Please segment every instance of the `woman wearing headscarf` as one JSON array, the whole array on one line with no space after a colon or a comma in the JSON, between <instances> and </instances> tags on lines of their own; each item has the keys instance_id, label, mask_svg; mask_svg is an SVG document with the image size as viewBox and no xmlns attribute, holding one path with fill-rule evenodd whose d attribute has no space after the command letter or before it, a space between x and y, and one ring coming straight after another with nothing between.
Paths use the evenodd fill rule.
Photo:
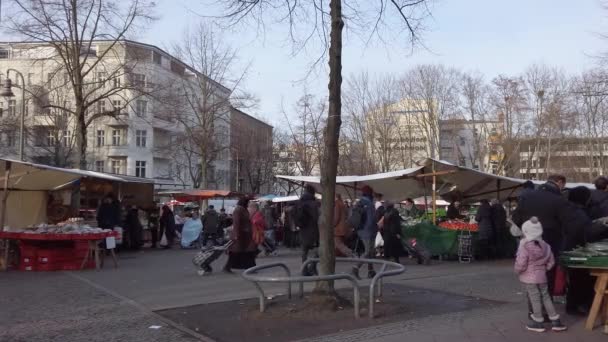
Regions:
<instances>
[{"instance_id":1,"label":"woman wearing headscarf","mask_svg":"<svg viewBox=\"0 0 608 342\"><path fill-rule=\"evenodd\" d=\"M159 220L160 232L161 240L164 233L167 241L167 246L161 246L164 248L169 248L172 246L175 235L175 217L171 209L165 204L162 208L161 216Z\"/></svg>"},{"instance_id":2,"label":"woman wearing headscarf","mask_svg":"<svg viewBox=\"0 0 608 342\"><path fill-rule=\"evenodd\" d=\"M482 259L488 259L494 256L494 248L492 242L494 238L493 223L492 221L491 208L489 201L487 199L483 199L479 208L478 209L475 219L478 223L479 227L478 237L479 245L479 257Z\"/></svg>"},{"instance_id":3,"label":"woman wearing headscarf","mask_svg":"<svg viewBox=\"0 0 608 342\"><path fill-rule=\"evenodd\" d=\"M237 205L233 212L233 229L231 235L232 244L229 249L228 260L224 267L224 272L231 273L233 269L246 269L255 266L255 259L258 253L257 246L253 240L253 231L252 224L248 210L249 198L243 196L237 203Z\"/></svg>"},{"instance_id":4,"label":"woman wearing headscarf","mask_svg":"<svg viewBox=\"0 0 608 342\"><path fill-rule=\"evenodd\" d=\"M384 243L384 255L385 259L393 259L396 263L400 263L399 258L403 253L403 247L401 241L401 218L399 212L395 207L393 203L387 201L385 204L386 210L383 219L383 226L382 224Z\"/></svg>"}]
</instances>

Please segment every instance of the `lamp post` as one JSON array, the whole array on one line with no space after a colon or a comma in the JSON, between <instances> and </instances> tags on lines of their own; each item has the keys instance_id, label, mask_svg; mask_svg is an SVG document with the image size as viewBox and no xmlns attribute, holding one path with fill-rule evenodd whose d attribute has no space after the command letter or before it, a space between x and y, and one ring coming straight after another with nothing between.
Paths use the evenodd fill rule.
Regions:
<instances>
[{"instance_id":1,"label":"lamp post","mask_svg":"<svg viewBox=\"0 0 608 342\"><path fill-rule=\"evenodd\" d=\"M6 78L2 89L0 92L0 96L5 97L13 97L15 96L12 90L12 82L8 75L12 71L18 75L21 79L22 101L21 109L20 126L19 154L19 159L24 162L24 145L25 141L24 132L25 103L25 83L23 74L18 71L14 69L8 69L6 73Z\"/></svg>"}]
</instances>

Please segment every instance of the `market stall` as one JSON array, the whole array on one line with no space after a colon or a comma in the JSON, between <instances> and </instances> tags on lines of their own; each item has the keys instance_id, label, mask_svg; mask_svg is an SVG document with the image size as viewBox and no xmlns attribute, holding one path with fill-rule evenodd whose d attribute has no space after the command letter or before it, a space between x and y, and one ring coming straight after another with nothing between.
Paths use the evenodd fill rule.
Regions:
<instances>
[{"instance_id":1,"label":"market stall","mask_svg":"<svg viewBox=\"0 0 608 342\"><path fill-rule=\"evenodd\" d=\"M109 238L113 233L100 231L96 228L79 221L70 221L70 224L56 225L48 225L58 198L62 198L66 192L71 192L71 188L79 183L81 179L97 179L114 182L123 182L124 180L115 176L91 171L61 168L0 158L0 179L2 186L0 190L0 233L1 249L0 258L0 264L3 270L8 269L12 247L16 246L18 251L22 245L32 245L31 241L54 240L49 234L71 233L70 238L62 241L74 241L76 236L80 233L79 237L92 240ZM61 245L72 252L76 251L76 243L45 243L46 247L57 248ZM80 248L88 255L99 253L95 248L83 248L81 243ZM13 259L19 265L23 263L23 258L15 260L18 252ZM62 236L55 236L55 241L61 241ZM101 234L95 237L86 234ZM38 261L38 257L32 259L31 254L29 259Z\"/></svg>"}]
</instances>

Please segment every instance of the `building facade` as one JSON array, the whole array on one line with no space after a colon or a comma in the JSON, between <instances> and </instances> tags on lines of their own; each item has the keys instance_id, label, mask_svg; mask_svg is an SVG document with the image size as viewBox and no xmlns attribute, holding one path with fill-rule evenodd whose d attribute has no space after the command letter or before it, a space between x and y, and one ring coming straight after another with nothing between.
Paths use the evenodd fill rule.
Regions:
<instances>
[{"instance_id":1,"label":"building facade","mask_svg":"<svg viewBox=\"0 0 608 342\"><path fill-rule=\"evenodd\" d=\"M195 183L196 167L202 164L196 153L188 153L179 138L186 131L185 118L196 117L192 109L177 103L179 91L187 84L196 89L197 80L205 77L163 50L151 45L130 41L121 41L110 47L111 42L97 41L81 60L89 64L91 72L85 77L87 97L97 98L87 110L87 168L91 170L156 179L158 184L188 187ZM20 138L17 128L21 110L21 103L25 100L25 160L67 167L76 167L76 120L73 94L68 76L52 46L38 43L0 43L0 71L5 78L4 70L13 69L23 74L23 82L13 70L9 75L14 84L13 90L16 96L8 99L0 99L0 151L5 157L16 158ZM215 83L212 96L219 103L225 102L226 106L218 106L214 115L214 131L225 132L214 143L217 151L222 151L209 163L208 172L212 172L209 188L230 189L235 181L230 178L232 170L231 140L234 116L229 105L230 90ZM21 97L21 87L25 89L26 97Z\"/></svg>"},{"instance_id":2,"label":"building facade","mask_svg":"<svg viewBox=\"0 0 608 342\"><path fill-rule=\"evenodd\" d=\"M534 138L522 139L518 141L518 153L519 157L518 164L519 177L528 179L545 180L549 174L558 173L565 175L569 182L591 182L600 175L608 175L608 138L590 138L568 137L569 138L538 139Z\"/></svg>"},{"instance_id":3,"label":"building facade","mask_svg":"<svg viewBox=\"0 0 608 342\"><path fill-rule=\"evenodd\" d=\"M488 121L476 120L453 119L439 121L440 131L440 159L453 163L453 164L496 174L500 173L499 165L503 157L501 145L501 139L502 125L500 121Z\"/></svg>"},{"instance_id":4,"label":"building facade","mask_svg":"<svg viewBox=\"0 0 608 342\"><path fill-rule=\"evenodd\" d=\"M409 100L403 100L399 102L378 108L366 115L366 135L364 139L368 157L378 172L384 172L413 167L419 161L428 157L439 157L439 122L419 101Z\"/></svg>"},{"instance_id":5,"label":"building facade","mask_svg":"<svg viewBox=\"0 0 608 342\"><path fill-rule=\"evenodd\" d=\"M265 122L246 113L235 108L231 108L230 115L231 138L230 145L231 162L230 166L231 180L230 189L240 192L255 194L266 194L272 192L272 187L274 175L273 170L273 127Z\"/></svg>"}]
</instances>

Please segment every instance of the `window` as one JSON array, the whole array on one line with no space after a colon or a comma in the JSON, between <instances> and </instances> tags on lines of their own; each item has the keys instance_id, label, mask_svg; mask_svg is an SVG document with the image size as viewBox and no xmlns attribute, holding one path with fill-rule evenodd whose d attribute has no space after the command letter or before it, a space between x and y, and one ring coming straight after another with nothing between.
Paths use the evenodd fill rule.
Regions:
<instances>
[{"instance_id":1,"label":"window","mask_svg":"<svg viewBox=\"0 0 608 342\"><path fill-rule=\"evenodd\" d=\"M121 141L122 131L119 129L114 129L112 132L112 145L115 146L119 146L121 145Z\"/></svg>"},{"instance_id":2,"label":"window","mask_svg":"<svg viewBox=\"0 0 608 342\"><path fill-rule=\"evenodd\" d=\"M30 102L26 101L25 108L25 116L28 116L29 114L29 103Z\"/></svg>"},{"instance_id":3,"label":"window","mask_svg":"<svg viewBox=\"0 0 608 342\"><path fill-rule=\"evenodd\" d=\"M97 113L102 113L106 112L106 102L105 100L101 100L97 102Z\"/></svg>"},{"instance_id":4,"label":"window","mask_svg":"<svg viewBox=\"0 0 608 342\"><path fill-rule=\"evenodd\" d=\"M46 146L54 146L56 141L55 138L55 136L52 131L48 130L46 136Z\"/></svg>"},{"instance_id":5,"label":"window","mask_svg":"<svg viewBox=\"0 0 608 342\"><path fill-rule=\"evenodd\" d=\"M459 142L460 146L465 146L466 142L465 138L463 137L459 137Z\"/></svg>"},{"instance_id":6,"label":"window","mask_svg":"<svg viewBox=\"0 0 608 342\"><path fill-rule=\"evenodd\" d=\"M143 100L137 100L136 103L136 114L138 117L142 117L142 118L147 116L147 101Z\"/></svg>"},{"instance_id":7,"label":"window","mask_svg":"<svg viewBox=\"0 0 608 342\"><path fill-rule=\"evenodd\" d=\"M105 145L105 131L103 130L97 130L96 140L97 144L97 147L100 147Z\"/></svg>"},{"instance_id":8,"label":"window","mask_svg":"<svg viewBox=\"0 0 608 342\"><path fill-rule=\"evenodd\" d=\"M105 86L105 83L107 79L107 73L105 72L97 72L96 75L96 80L99 84L100 82L102 86Z\"/></svg>"},{"instance_id":9,"label":"window","mask_svg":"<svg viewBox=\"0 0 608 342\"><path fill-rule=\"evenodd\" d=\"M118 113L119 115L122 111L122 101L120 100L112 100L112 105L114 109L114 111Z\"/></svg>"},{"instance_id":10,"label":"window","mask_svg":"<svg viewBox=\"0 0 608 342\"><path fill-rule=\"evenodd\" d=\"M121 86L121 79L119 77L115 77L114 79L113 77L113 87L116 88L120 88Z\"/></svg>"},{"instance_id":11,"label":"window","mask_svg":"<svg viewBox=\"0 0 608 342\"><path fill-rule=\"evenodd\" d=\"M162 64L162 57L160 53L155 51L153 51L153 62L156 64Z\"/></svg>"},{"instance_id":12,"label":"window","mask_svg":"<svg viewBox=\"0 0 608 342\"><path fill-rule=\"evenodd\" d=\"M34 73L28 73L27 76L27 83L28 85L32 85L34 83L34 79L35 75Z\"/></svg>"},{"instance_id":13,"label":"window","mask_svg":"<svg viewBox=\"0 0 608 342\"><path fill-rule=\"evenodd\" d=\"M11 131L6 133L6 146L9 147L15 147L16 141L16 135L15 131Z\"/></svg>"},{"instance_id":14,"label":"window","mask_svg":"<svg viewBox=\"0 0 608 342\"><path fill-rule=\"evenodd\" d=\"M146 161L136 161L136 177L140 177L145 178L146 176Z\"/></svg>"},{"instance_id":15,"label":"window","mask_svg":"<svg viewBox=\"0 0 608 342\"><path fill-rule=\"evenodd\" d=\"M3 102L0 102L0 119L3 115L4 110L4 106Z\"/></svg>"},{"instance_id":16,"label":"window","mask_svg":"<svg viewBox=\"0 0 608 342\"><path fill-rule=\"evenodd\" d=\"M0 48L0 59L8 59L9 57L9 50L7 49L2 48L1 50Z\"/></svg>"},{"instance_id":17,"label":"window","mask_svg":"<svg viewBox=\"0 0 608 342\"><path fill-rule=\"evenodd\" d=\"M132 73L132 85L135 87L142 87L140 88L146 87L146 75L134 73L133 75Z\"/></svg>"},{"instance_id":18,"label":"window","mask_svg":"<svg viewBox=\"0 0 608 342\"><path fill-rule=\"evenodd\" d=\"M102 160L100 160L95 162L95 170L98 172L105 172L104 169L105 169L104 164L106 163Z\"/></svg>"},{"instance_id":19,"label":"window","mask_svg":"<svg viewBox=\"0 0 608 342\"><path fill-rule=\"evenodd\" d=\"M16 100L9 100L8 105L8 115L10 116L14 116L15 114Z\"/></svg>"},{"instance_id":20,"label":"window","mask_svg":"<svg viewBox=\"0 0 608 342\"><path fill-rule=\"evenodd\" d=\"M63 138L62 137L62 142L63 146L69 146L70 142L70 131L64 131Z\"/></svg>"},{"instance_id":21,"label":"window","mask_svg":"<svg viewBox=\"0 0 608 342\"><path fill-rule=\"evenodd\" d=\"M137 130L136 133L136 146L139 147L146 147L147 139L147 131L145 130Z\"/></svg>"},{"instance_id":22,"label":"window","mask_svg":"<svg viewBox=\"0 0 608 342\"><path fill-rule=\"evenodd\" d=\"M111 159L111 172L116 174L120 174L121 172L121 160L117 159L113 159L112 161Z\"/></svg>"}]
</instances>

